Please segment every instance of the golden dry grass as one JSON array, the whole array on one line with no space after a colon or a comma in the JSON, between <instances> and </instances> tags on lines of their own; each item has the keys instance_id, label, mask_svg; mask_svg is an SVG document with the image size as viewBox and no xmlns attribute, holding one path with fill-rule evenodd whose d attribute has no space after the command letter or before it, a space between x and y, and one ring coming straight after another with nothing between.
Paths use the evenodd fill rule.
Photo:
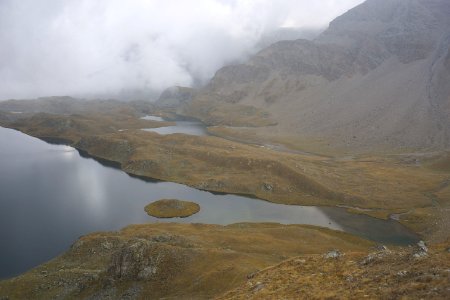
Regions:
<instances>
[{"instance_id":1,"label":"golden dry grass","mask_svg":"<svg viewBox=\"0 0 450 300\"><path fill-rule=\"evenodd\" d=\"M145 211L151 216L159 218L172 218L179 217L183 218L188 217L199 212L201 207L196 203L187 201L183 201L175 199L162 199L157 201L156 201L149 204L145 207Z\"/></svg>"},{"instance_id":2,"label":"golden dry grass","mask_svg":"<svg viewBox=\"0 0 450 300\"><path fill-rule=\"evenodd\" d=\"M361 253L348 253L337 259L327 259L319 255L308 255L295 258L260 272L236 289L226 293L217 299L366 299L448 299L450 295L450 276L449 272L450 264L450 256L443 245L434 246L427 257L419 258L414 258L412 249L375 252L369 256Z\"/></svg>"},{"instance_id":3,"label":"golden dry grass","mask_svg":"<svg viewBox=\"0 0 450 300\"><path fill-rule=\"evenodd\" d=\"M161 223L129 226L118 232L104 233L94 233L83 237L63 255L16 278L0 282L0 297L6 296L10 299L47 299L61 297L68 299L77 299L97 296L102 293L111 293L110 298L120 298L128 291L137 289L139 297L156 298L164 297L178 298L210 299L245 282L247 275L294 256L302 254L323 254L335 246L345 251L367 252L372 243L344 233L311 226L243 223L226 226L195 224L179 224ZM164 254L156 273L148 279L140 279L132 275L117 277L109 271L116 255L125 252L126 256L121 256L126 263L121 264L123 270L137 262L136 268L158 253ZM142 243L155 247L157 253L140 252L138 246Z\"/></svg>"}]
</instances>

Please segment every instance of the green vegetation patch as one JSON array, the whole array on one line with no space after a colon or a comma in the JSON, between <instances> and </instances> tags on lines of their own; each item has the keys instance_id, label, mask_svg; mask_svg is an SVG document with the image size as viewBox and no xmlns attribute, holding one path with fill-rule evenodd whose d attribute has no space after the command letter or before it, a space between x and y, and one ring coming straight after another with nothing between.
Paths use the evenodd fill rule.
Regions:
<instances>
[{"instance_id":1,"label":"green vegetation patch","mask_svg":"<svg viewBox=\"0 0 450 300\"><path fill-rule=\"evenodd\" d=\"M179 217L183 218L188 217L199 212L201 207L196 203L187 201L183 201L175 199L162 199L149 204L145 207L145 211L151 216L159 218L172 218Z\"/></svg>"}]
</instances>

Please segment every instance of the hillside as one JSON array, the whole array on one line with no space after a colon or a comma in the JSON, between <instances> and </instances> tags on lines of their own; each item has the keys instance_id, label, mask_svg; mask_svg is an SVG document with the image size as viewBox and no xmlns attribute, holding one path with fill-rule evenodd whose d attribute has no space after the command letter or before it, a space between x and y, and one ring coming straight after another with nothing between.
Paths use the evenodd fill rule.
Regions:
<instances>
[{"instance_id":1,"label":"hillside","mask_svg":"<svg viewBox=\"0 0 450 300\"><path fill-rule=\"evenodd\" d=\"M116 167L134 177L180 183L200 190L249 196L278 204L317 206L324 210L335 208L403 224L425 242L404 247L384 246L343 232L306 225L240 223L231 225L156 223L129 226L117 232L97 232L80 237L65 253L19 276L0 281L0 299L206 299L378 299L450 299L450 0L368 0L329 23L330 27L313 40L302 39L278 42L263 49L243 64L226 66L218 71L206 87L195 89L176 86L165 90L155 104L140 101L86 100L67 97L53 97L30 100L12 100L0 102L0 125L47 141L67 144L77 149L82 155ZM178 133L166 135L145 131L150 128L165 127L195 117L203 122L205 134L197 136ZM344 214L335 214L329 219L346 227L357 226ZM161 121L142 118L146 114L165 119ZM127 196L123 201L130 204L134 200Z\"/></svg>"},{"instance_id":2,"label":"hillside","mask_svg":"<svg viewBox=\"0 0 450 300\"><path fill-rule=\"evenodd\" d=\"M227 293L218 299L364 299L446 299L450 298L449 249L442 245L436 245L431 249L421 246L392 251L384 247L380 247L368 255L359 253L341 253L337 251L332 251L325 255L306 255L294 258L257 273L238 288Z\"/></svg>"},{"instance_id":3,"label":"hillside","mask_svg":"<svg viewBox=\"0 0 450 300\"><path fill-rule=\"evenodd\" d=\"M278 42L261 51L244 64L227 66L218 71L208 86L194 98L189 112L201 118L209 117L198 109L208 103L254 106L267 112L279 124L256 132L262 135L289 135L299 139L312 138L320 139L336 148L371 150L376 149L441 149L450 147L450 17L450 2L445 0L369 0L334 20L326 31L313 41L301 40Z\"/></svg>"},{"instance_id":4,"label":"hillside","mask_svg":"<svg viewBox=\"0 0 450 300\"><path fill-rule=\"evenodd\" d=\"M349 252L366 252L374 244L344 233L309 226L293 225L287 226L276 224L237 224L226 226L195 224L162 224L131 225L118 232L105 232L95 233L82 237L63 255L18 277L0 282L0 299L173 299L211 299L244 282L248 275L296 255L328 252L331 245Z\"/></svg>"}]
</instances>

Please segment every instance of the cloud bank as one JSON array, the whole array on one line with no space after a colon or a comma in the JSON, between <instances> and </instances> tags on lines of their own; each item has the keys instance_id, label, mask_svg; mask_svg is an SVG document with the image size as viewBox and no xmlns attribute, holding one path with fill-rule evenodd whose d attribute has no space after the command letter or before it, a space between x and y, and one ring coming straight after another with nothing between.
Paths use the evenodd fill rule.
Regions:
<instances>
[{"instance_id":1,"label":"cloud bank","mask_svg":"<svg viewBox=\"0 0 450 300\"><path fill-rule=\"evenodd\" d=\"M0 0L0 99L23 98L56 95L84 96L89 95L113 95L135 90L160 91L172 85L190 86L208 81L219 68L226 64L240 61L255 51L255 46L263 35L282 27L311 28L323 28L335 17L363 1L361 0L327 0L319 1L295 0L128 0Z\"/></svg>"}]
</instances>

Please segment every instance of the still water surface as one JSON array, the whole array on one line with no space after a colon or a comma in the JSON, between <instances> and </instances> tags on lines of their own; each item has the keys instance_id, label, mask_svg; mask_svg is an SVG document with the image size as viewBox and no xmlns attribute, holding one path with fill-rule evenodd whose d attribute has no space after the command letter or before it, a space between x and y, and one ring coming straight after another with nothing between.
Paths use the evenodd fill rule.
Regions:
<instances>
[{"instance_id":1,"label":"still water surface","mask_svg":"<svg viewBox=\"0 0 450 300\"><path fill-rule=\"evenodd\" d=\"M156 128L142 129L145 131L155 132L162 135L165 135L177 133L200 136L208 135L207 129L205 125L201 122L197 121L175 121L175 125ZM160 117L156 116L147 115L147 116L141 118L147 120L160 121L164 121L164 119Z\"/></svg>"},{"instance_id":2,"label":"still water surface","mask_svg":"<svg viewBox=\"0 0 450 300\"><path fill-rule=\"evenodd\" d=\"M141 119L145 120L158 121L163 121L165 120L161 117L157 116L148 115L141 118Z\"/></svg>"},{"instance_id":3,"label":"still water surface","mask_svg":"<svg viewBox=\"0 0 450 300\"><path fill-rule=\"evenodd\" d=\"M61 145L53 145L13 130L0 127L0 278L7 278L21 273L62 253L80 236L91 232L117 230L129 224L161 222L228 224L239 222L276 222L286 224L312 224L345 231L383 243L406 244L415 242L417 237L396 221L384 221L360 215L349 214L343 209L279 205L255 199L234 195L217 195L178 184L166 182L151 182L132 177L121 171L101 163L91 158L84 157L74 148ZM145 214L144 207L149 203L163 198L175 198L194 201L201 205L201 212L186 219L159 220Z\"/></svg>"}]
</instances>

